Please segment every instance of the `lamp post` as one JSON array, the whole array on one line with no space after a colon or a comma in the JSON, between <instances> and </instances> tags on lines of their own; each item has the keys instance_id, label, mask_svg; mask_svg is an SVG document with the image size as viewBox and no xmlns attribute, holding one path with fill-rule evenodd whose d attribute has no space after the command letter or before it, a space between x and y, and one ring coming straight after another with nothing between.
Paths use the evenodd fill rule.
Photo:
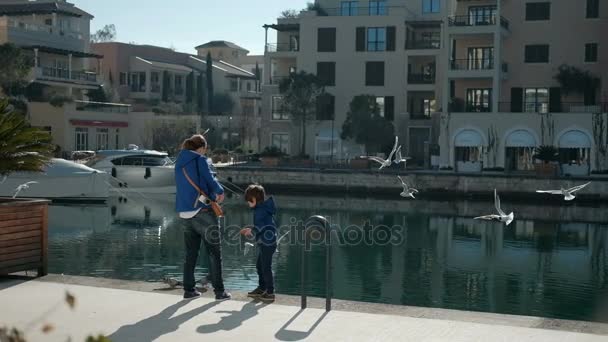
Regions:
<instances>
[{"instance_id":1,"label":"lamp post","mask_svg":"<svg viewBox=\"0 0 608 342\"><path fill-rule=\"evenodd\" d=\"M228 150L231 150L231 139L232 141L231 126L232 116L229 116L228 129Z\"/></svg>"},{"instance_id":2,"label":"lamp post","mask_svg":"<svg viewBox=\"0 0 608 342\"><path fill-rule=\"evenodd\" d=\"M332 115L331 135L331 149L330 164L333 168L334 147L334 129L335 115L336 114Z\"/></svg>"}]
</instances>

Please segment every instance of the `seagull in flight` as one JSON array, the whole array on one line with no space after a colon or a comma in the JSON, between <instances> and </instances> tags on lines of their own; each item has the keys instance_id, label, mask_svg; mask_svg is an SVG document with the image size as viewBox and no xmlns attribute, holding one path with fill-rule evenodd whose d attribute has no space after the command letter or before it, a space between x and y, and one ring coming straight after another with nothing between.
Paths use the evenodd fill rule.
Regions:
<instances>
[{"instance_id":1,"label":"seagull in flight","mask_svg":"<svg viewBox=\"0 0 608 342\"><path fill-rule=\"evenodd\" d=\"M402 187L403 185L403 190L400 195L401 196L405 198L409 198L408 197L415 199L414 193L415 194L416 194L420 191L416 190L418 189L412 188L399 176L396 177L400 180Z\"/></svg>"},{"instance_id":2,"label":"seagull in flight","mask_svg":"<svg viewBox=\"0 0 608 342\"><path fill-rule=\"evenodd\" d=\"M386 167L390 166L392 163L393 157L396 152L398 148L398 138L399 137L395 136L395 143L392 150L389 155L387 159L383 159L379 157L373 156L361 156L361 158L368 159L376 162L380 164L379 170L381 170Z\"/></svg>"},{"instance_id":3,"label":"seagull in flight","mask_svg":"<svg viewBox=\"0 0 608 342\"><path fill-rule=\"evenodd\" d=\"M248 254L251 248L255 247L254 246L253 244L249 242L245 242L244 247L243 254L244 256Z\"/></svg>"},{"instance_id":4,"label":"seagull in flight","mask_svg":"<svg viewBox=\"0 0 608 342\"><path fill-rule=\"evenodd\" d=\"M15 190L15 192L12 198L14 198L13 199L17 197L21 191L28 189L29 189L29 185L34 184L38 184L38 182L36 181L30 181L28 182L27 182L18 186Z\"/></svg>"},{"instance_id":5,"label":"seagull in flight","mask_svg":"<svg viewBox=\"0 0 608 342\"><path fill-rule=\"evenodd\" d=\"M540 193L545 193L555 195L563 195L565 201L570 201L576 198L574 195L574 193L580 190L581 190L590 184L592 182L587 182L587 183L567 189L562 188L559 190L538 190L535 192Z\"/></svg>"},{"instance_id":6,"label":"seagull in flight","mask_svg":"<svg viewBox=\"0 0 608 342\"><path fill-rule=\"evenodd\" d=\"M494 214L476 217L474 219L486 220L493 221L504 222L507 226L513 221L514 215L512 211L508 216L501 208L500 199L495 188L494 193L495 207L498 214Z\"/></svg>"},{"instance_id":7,"label":"seagull in flight","mask_svg":"<svg viewBox=\"0 0 608 342\"><path fill-rule=\"evenodd\" d=\"M394 161L393 159L393 163L397 165L401 163L402 161L404 164L404 166L406 166L407 160L411 159L410 157L406 157L404 158L401 153L402 146L399 146L397 150L396 151L396 155Z\"/></svg>"}]
</instances>

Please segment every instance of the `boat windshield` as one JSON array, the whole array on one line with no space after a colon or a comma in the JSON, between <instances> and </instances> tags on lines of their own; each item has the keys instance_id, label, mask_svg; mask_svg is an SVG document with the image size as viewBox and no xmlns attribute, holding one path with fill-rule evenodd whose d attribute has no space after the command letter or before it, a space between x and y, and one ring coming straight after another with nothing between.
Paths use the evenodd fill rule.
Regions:
<instances>
[{"instance_id":1,"label":"boat windshield","mask_svg":"<svg viewBox=\"0 0 608 342\"><path fill-rule=\"evenodd\" d=\"M118 158L112 160L112 164L119 166L169 166L174 164L172 160L166 156L158 155L131 155Z\"/></svg>"}]
</instances>

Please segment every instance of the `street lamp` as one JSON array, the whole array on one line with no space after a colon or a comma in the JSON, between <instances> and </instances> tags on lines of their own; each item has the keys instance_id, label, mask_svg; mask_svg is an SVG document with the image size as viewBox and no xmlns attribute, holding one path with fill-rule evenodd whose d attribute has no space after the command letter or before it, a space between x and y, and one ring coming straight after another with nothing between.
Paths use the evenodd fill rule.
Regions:
<instances>
[{"instance_id":1,"label":"street lamp","mask_svg":"<svg viewBox=\"0 0 608 342\"><path fill-rule=\"evenodd\" d=\"M231 150L231 142L232 138L231 131L231 126L232 116L229 117L228 128L228 150Z\"/></svg>"}]
</instances>

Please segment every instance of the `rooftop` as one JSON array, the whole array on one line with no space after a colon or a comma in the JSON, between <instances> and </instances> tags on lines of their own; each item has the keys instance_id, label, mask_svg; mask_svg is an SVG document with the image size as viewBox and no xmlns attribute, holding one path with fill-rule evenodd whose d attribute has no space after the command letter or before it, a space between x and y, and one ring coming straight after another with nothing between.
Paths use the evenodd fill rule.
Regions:
<instances>
[{"instance_id":1,"label":"rooftop","mask_svg":"<svg viewBox=\"0 0 608 342\"><path fill-rule=\"evenodd\" d=\"M214 40L216 41L211 41L200 45L194 48L197 48L195 49L203 48L207 48L222 47L236 49L245 51L249 52L249 51L242 47L241 47L234 43L228 41L220 40Z\"/></svg>"},{"instance_id":2,"label":"rooftop","mask_svg":"<svg viewBox=\"0 0 608 342\"><path fill-rule=\"evenodd\" d=\"M7 0L0 3L0 15L16 15L39 14L50 14L55 13L78 17L87 16L93 19L93 16L70 3L61 1L56 1L40 0L36 1L18 0Z\"/></svg>"}]
</instances>

